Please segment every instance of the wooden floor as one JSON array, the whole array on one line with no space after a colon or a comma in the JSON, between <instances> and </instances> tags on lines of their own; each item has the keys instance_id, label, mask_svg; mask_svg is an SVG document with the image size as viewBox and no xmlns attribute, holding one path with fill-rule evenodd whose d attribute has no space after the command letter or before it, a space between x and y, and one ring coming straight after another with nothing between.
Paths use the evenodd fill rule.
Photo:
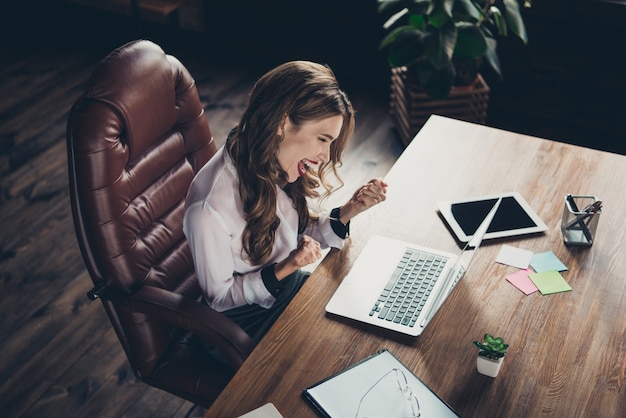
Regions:
<instances>
[{"instance_id":1,"label":"wooden floor","mask_svg":"<svg viewBox=\"0 0 626 418\"><path fill-rule=\"evenodd\" d=\"M89 302L85 295L91 286L75 239L68 197L65 127L68 111L97 62L112 49L143 34L131 35L113 26L95 42L90 36L64 31L48 25L38 34L13 33L0 47L0 290L2 297L0 320L0 413L3 417L184 417L194 405L137 381L99 302ZM200 40L189 42L188 34L181 38L167 35L158 40L165 50L179 58L196 79L216 141L221 144L243 111L247 94L253 81L276 62L253 59L242 60L216 52ZM388 98L373 89L341 79L357 110L357 129L341 172L347 185L336 197L337 201L345 199L358 184L372 177L384 175L402 150L387 113Z\"/></svg>"},{"instance_id":2,"label":"wooden floor","mask_svg":"<svg viewBox=\"0 0 626 418\"><path fill-rule=\"evenodd\" d=\"M94 66L110 50L124 42L122 37L86 47L80 43L67 43L54 38L33 40L26 37L8 45L4 43L0 53L0 151L0 291L3 297L0 312L0 413L3 417L184 417L193 405L138 381L134 376L100 303L88 301L85 295L91 283L83 264L74 234L68 195L65 129L68 112ZM252 83L273 62L239 63L232 59L217 59L200 44L183 48L179 39L169 39L161 43L166 51L178 57L196 78L209 122L217 142L222 143L244 109L247 94ZM346 185L343 196L352 191L355 185L372 177L384 175L401 151L401 147L392 130L384 98L360 92L349 93L358 112L358 127L342 171Z\"/></svg>"}]
</instances>

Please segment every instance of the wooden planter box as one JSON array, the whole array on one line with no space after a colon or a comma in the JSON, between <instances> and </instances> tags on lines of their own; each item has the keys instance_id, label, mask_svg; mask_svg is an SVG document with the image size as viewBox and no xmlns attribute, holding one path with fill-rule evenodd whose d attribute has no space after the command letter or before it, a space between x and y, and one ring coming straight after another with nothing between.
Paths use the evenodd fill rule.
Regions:
<instances>
[{"instance_id":1,"label":"wooden planter box","mask_svg":"<svg viewBox=\"0 0 626 418\"><path fill-rule=\"evenodd\" d=\"M407 145L419 131L430 115L435 114L475 123L484 123L486 119L489 96L489 88L480 74L471 85L463 87L453 87L446 99L434 100L425 94L421 88L408 79L405 67L400 68L392 68L391 81L391 94L390 109L393 121L403 143Z\"/></svg>"}]
</instances>

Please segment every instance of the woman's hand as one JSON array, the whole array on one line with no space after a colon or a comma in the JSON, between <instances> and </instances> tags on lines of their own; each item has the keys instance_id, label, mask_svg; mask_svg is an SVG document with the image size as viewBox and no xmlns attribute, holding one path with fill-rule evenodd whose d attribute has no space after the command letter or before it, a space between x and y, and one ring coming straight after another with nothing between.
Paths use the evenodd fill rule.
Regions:
<instances>
[{"instance_id":1,"label":"woman's hand","mask_svg":"<svg viewBox=\"0 0 626 418\"><path fill-rule=\"evenodd\" d=\"M283 279L300 268L310 264L320 259L322 255L320 243L309 236L305 235L301 236L296 249L292 251L286 259L276 264L275 269L275 275L278 280L282 280Z\"/></svg>"},{"instance_id":2,"label":"woman's hand","mask_svg":"<svg viewBox=\"0 0 626 418\"><path fill-rule=\"evenodd\" d=\"M360 213L385 200L386 200L386 192L388 184L381 179L372 179L366 184L357 189L351 198L340 210L340 221L345 225L355 216Z\"/></svg>"}]
</instances>

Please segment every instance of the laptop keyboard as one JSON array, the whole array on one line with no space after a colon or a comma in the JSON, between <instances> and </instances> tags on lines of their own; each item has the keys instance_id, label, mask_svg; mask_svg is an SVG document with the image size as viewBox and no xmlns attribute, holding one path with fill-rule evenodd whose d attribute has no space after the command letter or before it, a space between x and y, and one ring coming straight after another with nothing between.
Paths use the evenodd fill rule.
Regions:
<instances>
[{"instance_id":1,"label":"laptop keyboard","mask_svg":"<svg viewBox=\"0 0 626 418\"><path fill-rule=\"evenodd\" d=\"M369 315L406 326L413 327L448 259L443 257L407 248L390 279L372 308Z\"/></svg>"}]
</instances>

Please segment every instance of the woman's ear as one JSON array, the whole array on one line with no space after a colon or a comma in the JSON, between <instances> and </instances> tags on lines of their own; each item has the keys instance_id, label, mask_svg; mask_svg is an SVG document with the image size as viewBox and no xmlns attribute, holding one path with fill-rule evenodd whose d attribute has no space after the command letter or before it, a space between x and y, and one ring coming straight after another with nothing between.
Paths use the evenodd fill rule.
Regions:
<instances>
[{"instance_id":1,"label":"woman's ear","mask_svg":"<svg viewBox=\"0 0 626 418\"><path fill-rule=\"evenodd\" d=\"M278 137L283 138L284 138L284 134L287 129L288 121L289 123L289 118L287 114L285 114L282 119L279 125L277 132Z\"/></svg>"}]
</instances>

